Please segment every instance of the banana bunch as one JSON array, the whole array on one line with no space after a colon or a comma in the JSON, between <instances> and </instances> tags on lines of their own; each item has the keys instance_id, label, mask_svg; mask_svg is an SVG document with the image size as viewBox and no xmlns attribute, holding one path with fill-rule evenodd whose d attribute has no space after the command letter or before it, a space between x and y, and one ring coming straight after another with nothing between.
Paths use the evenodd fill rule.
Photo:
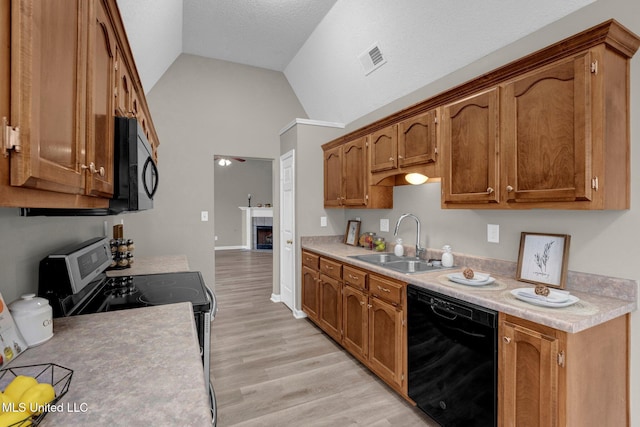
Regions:
<instances>
[{"instance_id":1,"label":"banana bunch","mask_svg":"<svg viewBox=\"0 0 640 427\"><path fill-rule=\"evenodd\" d=\"M55 397L55 391L52 385L47 383L40 383L33 377L22 375L18 375L9 383L3 392L0 392L0 427L6 427L15 425L21 427L31 425L30 417L41 413L46 405L53 401Z\"/></svg>"}]
</instances>

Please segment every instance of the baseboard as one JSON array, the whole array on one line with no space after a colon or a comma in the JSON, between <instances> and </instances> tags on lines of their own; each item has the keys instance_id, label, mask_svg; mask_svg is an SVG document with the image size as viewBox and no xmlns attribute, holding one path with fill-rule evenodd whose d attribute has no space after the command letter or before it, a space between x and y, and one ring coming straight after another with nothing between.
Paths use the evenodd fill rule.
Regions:
<instances>
[{"instance_id":1,"label":"baseboard","mask_svg":"<svg viewBox=\"0 0 640 427\"><path fill-rule=\"evenodd\" d=\"M307 314L302 311L303 310L294 309L293 312L294 318L299 319L307 318L308 317Z\"/></svg>"},{"instance_id":2,"label":"baseboard","mask_svg":"<svg viewBox=\"0 0 640 427\"><path fill-rule=\"evenodd\" d=\"M215 249L215 251L220 250L236 250L243 249L247 250L251 248L244 246L217 246L213 249Z\"/></svg>"}]
</instances>

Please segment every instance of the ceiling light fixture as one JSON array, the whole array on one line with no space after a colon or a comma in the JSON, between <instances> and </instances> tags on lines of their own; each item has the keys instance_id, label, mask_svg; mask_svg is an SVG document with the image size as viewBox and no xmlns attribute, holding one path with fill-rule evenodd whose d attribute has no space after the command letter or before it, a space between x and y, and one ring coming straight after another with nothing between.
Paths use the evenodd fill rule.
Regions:
<instances>
[{"instance_id":1,"label":"ceiling light fixture","mask_svg":"<svg viewBox=\"0 0 640 427\"><path fill-rule=\"evenodd\" d=\"M227 166L231 164L231 161L227 159L223 158L221 158L220 160L219 158L218 164L221 166Z\"/></svg>"},{"instance_id":2,"label":"ceiling light fixture","mask_svg":"<svg viewBox=\"0 0 640 427\"><path fill-rule=\"evenodd\" d=\"M425 183L428 179L428 177L422 174L418 173L410 173L405 176L405 180L409 183L413 185L419 185Z\"/></svg>"}]
</instances>

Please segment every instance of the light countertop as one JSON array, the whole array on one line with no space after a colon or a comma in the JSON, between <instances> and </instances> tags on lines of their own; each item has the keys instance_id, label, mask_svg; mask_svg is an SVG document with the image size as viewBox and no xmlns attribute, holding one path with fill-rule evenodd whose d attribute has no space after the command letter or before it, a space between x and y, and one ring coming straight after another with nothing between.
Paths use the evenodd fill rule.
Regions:
<instances>
[{"instance_id":1,"label":"light countertop","mask_svg":"<svg viewBox=\"0 0 640 427\"><path fill-rule=\"evenodd\" d=\"M581 300L575 304L565 308L556 308L540 307L515 299L510 291L517 288L530 287L535 285L515 280L515 267L506 262L481 258L458 256L454 257L454 267L420 274L405 274L349 257L354 255L371 254L370 250L359 247L347 245L330 238L302 238L302 248L374 272L491 309L509 314L570 333L576 333L637 310L637 282L630 280L570 272L566 289ZM446 274L462 271L466 265L479 272L489 273L496 278L495 286L475 287L455 284L446 279Z\"/></svg>"},{"instance_id":2,"label":"light countertop","mask_svg":"<svg viewBox=\"0 0 640 427\"><path fill-rule=\"evenodd\" d=\"M54 319L54 337L39 346L27 349L7 367L35 364L55 363L74 371L68 391L57 404L63 404L63 411L46 414L41 426L147 425L151 426L170 425L211 426L211 416L191 303L181 303Z\"/></svg>"},{"instance_id":3,"label":"light countertop","mask_svg":"<svg viewBox=\"0 0 640 427\"><path fill-rule=\"evenodd\" d=\"M190 271L186 255L164 255L162 256L134 257L134 262L131 267L122 269L109 270L105 273L110 277L151 274Z\"/></svg>"}]
</instances>

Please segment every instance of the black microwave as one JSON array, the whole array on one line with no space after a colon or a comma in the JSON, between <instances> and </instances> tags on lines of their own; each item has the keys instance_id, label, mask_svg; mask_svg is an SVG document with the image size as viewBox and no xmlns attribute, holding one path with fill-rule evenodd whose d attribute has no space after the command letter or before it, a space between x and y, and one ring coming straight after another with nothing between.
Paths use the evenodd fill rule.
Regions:
<instances>
[{"instance_id":1,"label":"black microwave","mask_svg":"<svg viewBox=\"0 0 640 427\"><path fill-rule=\"evenodd\" d=\"M139 123L135 118L115 117L114 148L114 194L109 203L109 208L84 209L20 208L20 216L103 216L152 209L153 205L153 198L158 188L159 176L157 166L153 158L151 146Z\"/></svg>"}]
</instances>

